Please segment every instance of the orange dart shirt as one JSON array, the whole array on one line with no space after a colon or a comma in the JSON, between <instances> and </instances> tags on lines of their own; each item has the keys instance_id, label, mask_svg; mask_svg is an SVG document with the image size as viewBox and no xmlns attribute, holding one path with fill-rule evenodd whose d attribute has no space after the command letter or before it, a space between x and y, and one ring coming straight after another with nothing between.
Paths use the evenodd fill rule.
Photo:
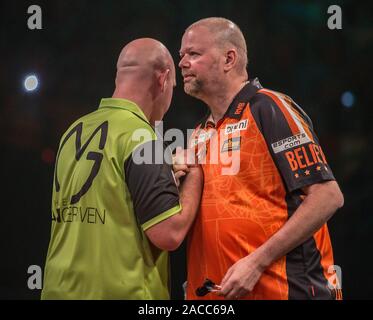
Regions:
<instances>
[{"instance_id":1,"label":"orange dart shirt","mask_svg":"<svg viewBox=\"0 0 373 320\"><path fill-rule=\"evenodd\" d=\"M187 299L222 299L211 292L202 298L195 295L196 290L208 278L219 284L230 267L240 259L248 255L265 242L284 225L302 202L304 195L301 188L317 183L335 179L316 136L310 119L300 107L289 97L277 92L262 88L258 80L254 79L246 85L235 97L224 116L215 126L210 115L198 125L190 142L192 147L196 148L197 157L203 168L205 183L199 212L189 235L187 254L187 268L188 272ZM242 299L333 299L341 297L341 292L332 287L333 281L327 281L335 276L330 269L334 264L331 242L326 224L302 244L274 263L265 271L253 291Z\"/></svg>"}]
</instances>

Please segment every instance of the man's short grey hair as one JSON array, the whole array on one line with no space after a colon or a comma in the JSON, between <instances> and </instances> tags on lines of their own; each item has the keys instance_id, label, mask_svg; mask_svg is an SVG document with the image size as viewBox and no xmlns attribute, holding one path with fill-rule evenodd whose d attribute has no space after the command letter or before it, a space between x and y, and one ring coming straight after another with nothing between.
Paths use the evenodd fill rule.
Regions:
<instances>
[{"instance_id":1,"label":"man's short grey hair","mask_svg":"<svg viewBox=\"0 0 373 320\"><path fill-rule=\"evenodd\" d=\"M246 73L246 69L248 63L246 42L243 34L239 27L233 22L225 18L217 17L211 17L202 19L194 23L187 28L186 32L194 27L199 26L204 26L215 36L215 40L217 44L223 48L226 48L228 44L233 46L237 51L238 57L237 66L237 70L240 72Z\"/></svg>"}]
</instances>

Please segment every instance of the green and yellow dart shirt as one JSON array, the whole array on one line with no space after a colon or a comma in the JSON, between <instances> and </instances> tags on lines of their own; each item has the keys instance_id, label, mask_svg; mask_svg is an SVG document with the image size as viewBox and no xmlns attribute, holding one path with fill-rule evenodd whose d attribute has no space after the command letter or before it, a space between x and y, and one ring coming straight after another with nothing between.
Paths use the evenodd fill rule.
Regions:
<instances>
[{"instance_id":1,"label":"green and yellow dart shirt","mask_svg":"<svg viewBox=\"0 0 373 320\"><path fill-rule=\"evenodd\" d=\"M168 284L168 253L155 248L146 237L145 230L181 211L178 191L170 165L162 161L155 161L155 151L163 150L163 144L139 107L131 101L120 99L102 99L98 109L74 122L61 139L55 167L52 204L52 218L51 237L46 261L42 299L169 299ZM171 156L166 149L165 155Z\"/></svg>"}]
</instances>

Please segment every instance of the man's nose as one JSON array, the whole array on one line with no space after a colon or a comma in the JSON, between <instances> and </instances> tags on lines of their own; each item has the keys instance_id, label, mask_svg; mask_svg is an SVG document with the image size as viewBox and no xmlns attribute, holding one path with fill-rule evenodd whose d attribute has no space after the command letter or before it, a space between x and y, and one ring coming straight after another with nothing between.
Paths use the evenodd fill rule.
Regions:
<instances>
[{"instance_id":1,"label":"man's nose","mask_svg":"<svg viewBox=\"0 0 373 320\"><path fill-rule=\"evenodd\" d=\"M186 68L190 67L190 63L186 57L186 55L184 55L181 59L178 65L181 68Z\"/></svg>"}]
</instances>

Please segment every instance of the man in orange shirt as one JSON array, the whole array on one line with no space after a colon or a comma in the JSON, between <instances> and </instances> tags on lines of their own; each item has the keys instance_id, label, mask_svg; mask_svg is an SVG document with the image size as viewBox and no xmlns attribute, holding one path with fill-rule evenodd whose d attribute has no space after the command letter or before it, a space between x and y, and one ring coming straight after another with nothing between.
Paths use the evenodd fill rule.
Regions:
<instances>
[{"instance_id":1,"label":"man in orange shirt","mask_svg":"<svg viewBox=\"0 0 373 320\"><path fill-rule=\"evenodd\" d=\"M183 36L180 52L180 67L183 75L185 92L205 102L211 111L194 131L190 144L196 151L198 160L202 165L205 183L199 213L190 233L187 252L188 264L187 299L339 299L342 293L328 281L331 269L334 264L331 244L326 223L343 203L343 196L328 164L310 120L303 110L289 96L263 88L257 79L248 81L247 67L247 52L245 40L238 26L225 18L209 18L200 20L188 27ZM210 294L200 297L195 293L207 278L222 286L217 295ZM189 170L185 165L175 166L178 178Z\"/></svg>"}]
</instances>

